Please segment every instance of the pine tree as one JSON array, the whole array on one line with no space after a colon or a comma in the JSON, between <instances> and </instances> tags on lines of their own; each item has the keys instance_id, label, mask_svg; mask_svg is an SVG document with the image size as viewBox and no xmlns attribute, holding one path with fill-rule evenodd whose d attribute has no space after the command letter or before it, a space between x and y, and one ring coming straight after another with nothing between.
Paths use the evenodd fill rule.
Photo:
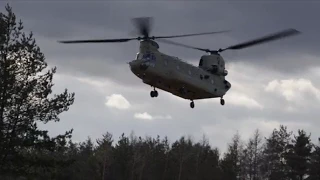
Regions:
<instances>
[{"instance_id":1,"label":"pine tree","mask_svg":"<svg viewBox=\"0 0 320 180\"><path fill-rule=\"evenodd\" d=\"M133 156L134 154L133 149L132 142L130 142L129 138L124 135L126 134L123 133L115 146L113 153L114 162L115 162L114 166L112 168L112 177L115 179L124 180L131 179L131 175L133 164Z\"/></svg>"},{"instance_id":2,"label":"pine tree","mask_svg":"<svg viewBox=\"0 0 320 180\"><path fill-rule=\"evenodd\" d=\"M314 151L312 152L310 166L309 165L310 169L309 174L310 175L308 179L309 180L319 180L320 178L320 137L318 140L318 145L314 145Z\"/></svg>"},{"instance_id":3,"label":"pine tree","mask_svg":"<svg viewBox=\"0 0 320 180\"><path fill-rule=\"evenodd\" d=\"M312 145L313 146L311 142L310 135L307 135L305 131L303 130L298 130L298 136L295 136L291 143L286 146L288 146L288 150L285 157L287 162L291 169L289 176L292 179L303 180L308 173L308 169L310 162L310 158L312 149Z\"/></svg>"},{"instance_id":4,"label":"pine tree","mask_svg":"<svg viewBox=\"0 0 320 180\"><path fill-rule=\"evenodd\" d=\"M95 154L97 166L97 175L98 173L101 180L110 179L106 177L110 176L110 169L112 162L112 149L113 151L112 145L113 141L112 136L113 135L107 132L108 133L103 134L103 138L99 139L97 139L97 147L95 150Z\"/></svg>"},{"instance_id":5,"label":"pine tree","mask_svg":"<svg viewBox=\"0 0 320 180\"><path fill-rule=\"evenodd\" d=\"M266 141L265 146L263 152L263 165L262 170L265 178L272 180L283 180L287 179L288 169L287 163L285 160L285 154L287 150L287 144L290 142L291 138L292 132L288 132L287 127L280 125L280 126L279 130L275 129L274 129L269 138L266 138Z\"/></svg>"},{"instance_id":6,"label":"pine tree","mask_svg":"<svg viewBox=\"0 0 320 180\"><path fill-rule=\"evenodd\" d=\"M0 173L9 173L17 175L22 174L29 174L36 171L36 167L42 167L44 170L51 166L57 166L61 162L55 162L51 154L56 151L59 144L66 145L67 138L71 138L72 129L64 134L49 138L48 131L38 129L38 123L46 123L52 121L57 122L60 120L59 116L62 112L67 111L74 101L74 93L68 93L67 88L63 93L49 97L52 92L51 88L53 87L52 78L56 71L56 67L44 72L48 65L45 61L45 57L38 47L34 38L32 32L27 36L23 31L23 25L21 21L17 23L15 14L13 12L11 7L7 4L6 8L7 14L0 13ZM39 156L37 152L41 153Z\"/></svg>"},{"instance_id":7,"label":"pine tree","mask_svg":"<svg viewBox=\"0 0 320 180\"><path fill-rule=\"evenodd\" d=\"M235 134L232 140L232 142L228 147L228 149L220 163L220 164L222 171L222 175L223 179L235 180L240 179L241 175L240 172L241 174L241 159L240 155L242 150L241 149L240 135L238 133L236 134Z\"/></svg>"},{"instance_id":8,"label":"pine tree","mask_svg":"<svg viewBox=\"0 0 320 180\"><path fill-rule=\"evenodd\" d=\"M195 169L196 165L195 161L192 161L194 153L192 150L193 150L193 144L190 138L187 138L183 136L177 141L172 144L171 152L172 162L173 160L172 166L175 168L171 170L173 170L175 175L174 175L170 178L178 179L176 180L186 179L186 177L188 177L192 176ZM187 163L191 161L192 163ZM190 169L192 169L192 173L191 171Z\"/></svg>"},{"instance_id":9,"label":"pine tree","mask_svg":"<svg viewBox=\"0 0 320 180\"><path fill-rule=\"evenodd\" d=\"M243 161L241 165L241 167L243 170L244 177L246 177L250 179L251 180L255 180L259 179L260 175L261 164L262 154L262 149L261 144L262 146L262 139L259 130L257 129L254 134L252 138L250 138L244 150L243 151L241 158Z\"/></svg>"}]
</instances>

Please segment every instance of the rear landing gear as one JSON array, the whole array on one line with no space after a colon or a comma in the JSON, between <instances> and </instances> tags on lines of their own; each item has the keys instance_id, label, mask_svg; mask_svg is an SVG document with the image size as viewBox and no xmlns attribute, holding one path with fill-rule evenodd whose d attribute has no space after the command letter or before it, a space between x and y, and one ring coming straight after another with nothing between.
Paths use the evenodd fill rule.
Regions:
<instances>
[{"instance_id":1,"label":"rear landing gear","mask_svg":"<svg viewBox=\"0 0 320 180\"><path fill-rule=\"evenodd\" d=\"M221 105L224 105L225 104L225 100L221 97L220 102Z\"/></svg>"},{"instance_id":2,"label":"rear landing gear","mask_svg":"<svg viewBox=\"0 0 320 180\"><path fill-rule=\"evenodd\" d=\"M193 99L190 103L190 107L193 108L195 107L195 105L193 101Z\"/></svg>"}]
</instances>

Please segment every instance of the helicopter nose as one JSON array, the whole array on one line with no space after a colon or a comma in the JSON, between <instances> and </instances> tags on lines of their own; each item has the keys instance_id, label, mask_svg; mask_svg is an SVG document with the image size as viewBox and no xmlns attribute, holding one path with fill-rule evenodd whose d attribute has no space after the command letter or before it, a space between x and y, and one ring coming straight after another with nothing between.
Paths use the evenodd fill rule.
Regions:
<instances>
[{"instance_id":1,"label":"helicopter nose","mask_svg":"<svg viewBox=\"0 0 320 180\"><path fill-rule=\"evenodd\" d=\"M231 83L229 81L225 80L224 79L225 88L229 90L231 87Z\"/></svg>"},{"instance_id":2,"label":"helicopter nose","mask_svg":"<svg viewBox=\"0 0 320 180\"><path fill-rule=\"evenodd\" d=\"M138 71L140 67L140 65L141 63L135 60L133 61L132 61L128 63L130 67L131 70L134 71Z\"/></svg>"},{"instance_id":3,"label":"helicopter nose","mask_svg":"<svg viewBox=\"0 0 320 180\"><path fill-rule=\"evenodd\" d=\"M139 64L135 61L132 61L128 62L128 63L131 69L137 67L137 64Z\"/></svg>"},{"instance_id":4,"label":"helicopter nose","mask_svg":"<svg viewBox=\"0 0 320 180\"><path fill-rule=\"evenodd\" d=\"M129 62L129 63L131 70L136 71L142 71L140 70L144 71L149 67L150 63L148 61L144 62L146 61L141 61L136 60Z\"/></svg>"},{"instance_id":5,"label":"helicopter nose","mask_svg":"<svg viewBox=\"0 0 320 180\"><path fill-rule=\"evenodd\" d=\"M126 63L129 64L130 68L131 68L133 64L132 65L132 61Z\"/></svg>"}]
</instances>

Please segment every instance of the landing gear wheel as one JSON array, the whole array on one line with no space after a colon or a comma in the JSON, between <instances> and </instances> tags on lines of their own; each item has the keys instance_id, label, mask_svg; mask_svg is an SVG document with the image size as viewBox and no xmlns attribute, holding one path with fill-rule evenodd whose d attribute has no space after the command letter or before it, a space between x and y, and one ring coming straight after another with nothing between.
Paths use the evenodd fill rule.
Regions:
<instances>
[{"instance_id":1,"label":"landing gear wheel","mask_svg":"<svg viewBox=\"0 0 320 180\"><path fill-rule=\"evenodd\" d=\"M193 108L195 107L195 105L193 101L191 102L190 103L190 107Z\"/></svg>"},{"instance_id":2,"label":"landing gear wheel","mask_svg":"<svg viewBox=\"0 0 320 180\"><path fill-rule=\"evenodd\" d=\"M158 97L158 92L154 90L155 91L151 91L150 94L150 95L152 98L157 97Z\"/></svg>"},{"instance_id":3,"label":"landing gear wheel","mask_svg":"<svg viewBox=\"0 0 320 180\"><path fill-rule=\"evenodd\" d=\"M225 104L224 98L223 100L221 97L220 102L220 104L223 105Z\"/></svg>"}]
</instances>

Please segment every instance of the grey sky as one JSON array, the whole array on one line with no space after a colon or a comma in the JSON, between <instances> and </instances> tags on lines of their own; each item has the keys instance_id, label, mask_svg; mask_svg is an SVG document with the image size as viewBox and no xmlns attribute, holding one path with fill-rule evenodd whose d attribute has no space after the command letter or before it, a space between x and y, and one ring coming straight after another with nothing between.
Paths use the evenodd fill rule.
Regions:
<instances>
[{"instance_id":1,"label":"grey sky","mask_svg":"<svg viewBox=\"0 0 320 180\"><path fill-rule=\"evenodd\" d=\"M55 80L57 90L62 91L66 86L71 91L76 92L76 101L70 111L64 114L61 123L51 124L49 128L56 132L62 132L69 128L74 127L74 139L82 140L88 136L96 138L106 131L110 131L117 137L123 132L128 134L132 130L141 135L167 135L173 140L181 135L190 134L197 138L201 138L203 132L207 134L213 146L217 146L223 150L237 130L245 137L250 136L257 127L264 133L268 133L282 122L293 130L303 128L312 133L315 140L320 134L318 133L319 99L320 75L319 68L320 26L318 22L320 4L315 1L284 1L280 2L264 1L243 1L236 3L232 1L199 2L185 1L155 1L151 2L137 1L132 2L126 1L117 2L87 1L0 1L0 8L3 13L5 3L10 2L18 18L23 20L26 31L33 31L37 41L51 66L57 66L59 75ZM150 87L141 83L130 71L126 63L134 58L139 46L138 42L111 44L85 44L69 45L56 43L60 40L129 37L131 32L135 30L129 19L140 16L154 16L153 35L169 35L226 30L232 31L224 34L174 39L174 41L204 48L217 49L288 28L295 28L303 33L300 35L239 51L227 51L222 54L226 61L229 72L227 78L232 84L232 88L225 98L227 104L222 108L218 100L206 101L195 101L196 109L190 110L188 101L177 98L161 90L157 99L149 98ZM160 43L160 51L197 64L202 52ZM121 94L132 105L127 109L117 109L106 106L106 95ZM134 114L145 112L158 118L143 121L134 118ZM173 118L160 118L169 115Z\"/></svg>"}]
</instances>

